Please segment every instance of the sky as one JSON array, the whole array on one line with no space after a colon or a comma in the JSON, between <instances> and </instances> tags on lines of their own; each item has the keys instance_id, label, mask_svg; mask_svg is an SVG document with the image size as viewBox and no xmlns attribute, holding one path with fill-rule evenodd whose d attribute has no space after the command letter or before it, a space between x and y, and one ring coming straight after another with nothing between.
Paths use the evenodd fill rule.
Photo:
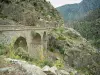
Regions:
<instances>
[{"instance_id":1,"label":"sky","mask_svg":"<svg viewBox=\"0 0 100 75\"><path fill-rule=\"evenodd\" d=\"M48 1L52 2L51 3L55 8L63 5L68 4L80 3L82 0L46 0Z\"/></svg>"}]
</instances>

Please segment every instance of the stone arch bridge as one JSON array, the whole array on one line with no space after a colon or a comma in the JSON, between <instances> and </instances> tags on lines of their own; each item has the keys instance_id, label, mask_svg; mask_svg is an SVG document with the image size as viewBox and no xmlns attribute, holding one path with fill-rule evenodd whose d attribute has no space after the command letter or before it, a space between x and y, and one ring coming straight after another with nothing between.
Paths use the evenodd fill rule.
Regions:
<instances>
[{"instance_id":1,"label":"stone arch bridge","mask_svg":"<svg viewBox=\"0 0 100 75\"><path fill-rule=\"evenodd\" d=\"M25 26L21 25L23 26L20 26L16 25L18 26L12 25L13 26L9 25L0 25L0 44L3 44L7 45L12 44L14 46L15 50L20 47L21 47L29 53L30 55L31 56L35 58L40 58L41 56L42 54L43 56L43 50L46 49L47 49L47 34L48 34L51 29L52 31L52 28L47 28L43 27L45 28L37 27L29 26Z\"/></svg>"}]
</instances>

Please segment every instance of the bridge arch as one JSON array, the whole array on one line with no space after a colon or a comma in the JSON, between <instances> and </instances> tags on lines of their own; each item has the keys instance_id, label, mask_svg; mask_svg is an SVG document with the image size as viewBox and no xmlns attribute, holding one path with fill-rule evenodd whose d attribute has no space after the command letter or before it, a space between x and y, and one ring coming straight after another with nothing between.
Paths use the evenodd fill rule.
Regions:
<instances>
[{"instance_id":1,"label":"bridge arch","mask_svg":"<svg viewBox=\"0 0 100 75\"><path fill-rule=\"evenodd\" d=\"M32 43L35 44L41 44L41 35L40 34L35 32L34 36L33 34L32 37Z\"/></svg>"},{"instance_id":2,"label":"bridge arch","mask_svg":"<svg viewBox=\"0 0 100 75\"><path fill-rule=\"evenodd\" d=\"M27 43L26 38L25 38L21 36L17 38L14 44L14 48L16 49L20 47L24 49L26 51L28 51Z\"/></svg>"}]
</instances>

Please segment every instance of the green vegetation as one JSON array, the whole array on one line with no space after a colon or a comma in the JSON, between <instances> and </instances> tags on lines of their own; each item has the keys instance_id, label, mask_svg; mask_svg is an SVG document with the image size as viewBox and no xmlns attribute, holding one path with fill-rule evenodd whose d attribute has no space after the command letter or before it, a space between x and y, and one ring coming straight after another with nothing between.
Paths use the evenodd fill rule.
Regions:
<instances>
[{"instance_id":1,"label":"green vegetation","mask_svg":"<svg viewBox=\"0 0 100 75\"><path fill-rule=\"evenodd\" d=\"M57 9L63 17L65 22L66 23L71 22L82 19L85 15L86 17L86 13L92 10L94 10L100 8L100 1L98 0L83 0L81 3L77 4L68 4L58 7ZM95 18L95 17L94 16L94 18Z\"/></svg>"},{"instance_id":2,"label":"green vegetation","mask_svg":"<svg viewBox=\"0 0 100 75\"><path fill-rule=\"evenodd\" d=\"M53 52L57 49L58 49L61 54L64 54L64 47L62 45L60 46L59 42L56 41L59 40L57 41L62 41L66 40L65 36L62 34L64 31L64 29L62 28L57 28L59 29L55 29L50 33L49 37L50 35L49 41L50 39L49 43L49 47L48 45L50 51Z\"/></svg>"},{"instance_id":3,"label":"green vegetation","mask_svg":"<svg viewBox=\"0 0 100 75\"><path fill-rule=\"evenodd\" d=\"M58 60L56 60L54 64L54 66L55 66L59 69L63 69L64 67L64 61L60 59Z\"/></svg>"},{"instance_id":4,"label":"green vegetation","mask_svg":"<svg viewBox=\"0 0 100 75\"><path fill-rule=\"evenodd\" d=\"M100 1L98 0L83 0L82 2L78 4L74 4L66 5L59 7L57 9L61 14L63 17L65 21L66 26L71 27L72 27L76 30L84 37L89 41L91 42L93 46L94 46L98 49L100 49L100 40L99 42L100 38Z\"/></svg>"},{"instance_id":5,"label":"green vegetation","mask_svg":"<svg viewBox=\"0 0 100 75\"><path fill-rule=\"evenodd\" d=\"M58 29L55 29L51 32L49 36L50 36L49 41L50 39L49 43L49 47L48 45L50 51L55 52L53 51L60 50L58 51L62 54L64 54L64 53L67 48L71 48L74 43L78 43L77 44L81 41L79 40L83 40L79 33L72 29L56 28Z\"/></svg>"},{"instance_id":6,"label":"green vegetation","mask_svg":"<svg viewBox=\"0 0 100 75\"><path fill-rule=\"evenodd\" d=\"M92 75L90 72L88 67L84 67L77 69L78 72L83 73L86 75Z\"/></svg>"},{"instance_id":7,"label":"green vegetation","mask_svg":"<svg viewBox=\"0 0 100 75\"><path fill-rule=\"evenodd\" d=\"M47 65L51 67L53 66L57 66L58 68L62 68L63 66L62 62L60 61L54 61L56 62L52 61L51 61L47 59L41 60L35 59L29 56L29 54L24 50L22 49L24 48L19 47L16 51L13 46L14 45L9 44L11 45L4 47L2 44L0 47L0 56L3 55L9 58L15 59L24 60L32 64L34 64L38 66L43 67ZM2 53L2 51L3 51L3 52Z\"/></svg>"},{"instance_id":8,"label":"green vegetation","mask_svg":"<svg viewBox=\"0 0 100 75\"><path fill-rule=\"evenodd\" d=\"M1 45L0 46L0 55L4 55L11 58L19 59L23 59L28 60L28 56L29 57L27 53L22 49L24 48L18 48L16 51L14 48L11 44L7 46Z\"/></svg>"},{"instance_id":9,"label":"green vegetation","mask_svg":"<svg viewBox=\"0 0 100 75\"><path fill-rule=\"evenodd\" d=\"M17 59L24 60L30 63L35 64L38 66L43 67L46 65L51 66L53 66L53 63L51 61L45 60L41 60L35 59L29 56L29 54L24 50L22 50L24 49L20 47L16 50L14 50L13 46L9 45L11 46L8 47L9 51L7 55L7 57L14 58L12 59Z\"/></svg>"},{"instance_id":10,"label":"green vegetation","mask_svg":"<svg viewBox=\"0 0 100 75\"><path fill-rule=\"evenodd\" d=\"M66 29L62 28L58 28L56 29L55 29L51 32L49 36L50 36L49 40L50 40L49 42L48 49L52 49L50 48L54 49L52 51L53 53L57 51L61 54L63 55L61 56L65 57L64 60L64 61L70 65L68 66L75 67L73 68L78 69L79 73L85 73L87 75L96 75L100 72L98 71L100 67L99 65L100 63L99 59L100 55L96 54L96 49L95 51L94 47L92 47L90 42L86 41L86 39L84 38L77 32L73 29L71 28ZM56 60L56 66L58 66L58 68L64 65L61 64L63 64L62 61L60 63L59 59L57 62ZM61 36L61 38L58 37ZM72 72L71 75L73 75ZM63 38L65 39L60 39Z\"/></svg>"},{"instance_id":11,"label":"green vegetation","mask_svg":"<svg viewBox=\"0 0 100 75\"><path fill-rule=\"evenodd\" d=\"M100 17L98 16L100 16L99 12L100 14L100 9L97 9L93 11L90 11L86 17L83 17L85 18L79 21L77 21L73 23L74 29L76 29L79 33L80 31L81 35L91 42L93 46L95 46L98 50L100 47Z\"/></svg>"},{"instance_id":12,"label":"green vegetation","mask_svg":"<svg viewBox=\"0 0 100 75\"><path fill-rule=\"evenodd\" d=\"M0 44L0 55L2 55L6 53L6 50L4 50L5 48L6 47L2 44Z\"/></svg>"},{"instance_id":13,"label":"green vegetation","mask_svg":"<svg viewBox=\"0 0 100 75\"><path fill-rule=\"evenodd\" d=\"M38 61L40 60L34 61L34 59L31 63L36 65L42 67L42 68L47 65L51 67L54 66L53 63L53 61L47 60L42 60Z\"/></svg>"}]
</instances>

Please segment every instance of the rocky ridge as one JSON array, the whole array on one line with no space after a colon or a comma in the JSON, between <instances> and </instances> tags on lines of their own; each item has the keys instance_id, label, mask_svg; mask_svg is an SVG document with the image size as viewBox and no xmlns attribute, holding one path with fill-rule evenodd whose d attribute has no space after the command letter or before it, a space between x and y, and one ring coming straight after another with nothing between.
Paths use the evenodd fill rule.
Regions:
<instances>
[{"instance_id":1,"label":"rocky ridge","mask_svg":"<svg viewBox=\"0 0 100 75\"><path fill-rule=\"evenodd\" d=\"M58 26L63 24L63 22L60 16L59 15L58 11L54 9L54 8L50 3L45 0L0 0L0 25L21 25L36 26L40 26L40 27L44 26L48 27L49 26L53 26L51 27L55 26Z\"/></svg>"}]
</instances>

